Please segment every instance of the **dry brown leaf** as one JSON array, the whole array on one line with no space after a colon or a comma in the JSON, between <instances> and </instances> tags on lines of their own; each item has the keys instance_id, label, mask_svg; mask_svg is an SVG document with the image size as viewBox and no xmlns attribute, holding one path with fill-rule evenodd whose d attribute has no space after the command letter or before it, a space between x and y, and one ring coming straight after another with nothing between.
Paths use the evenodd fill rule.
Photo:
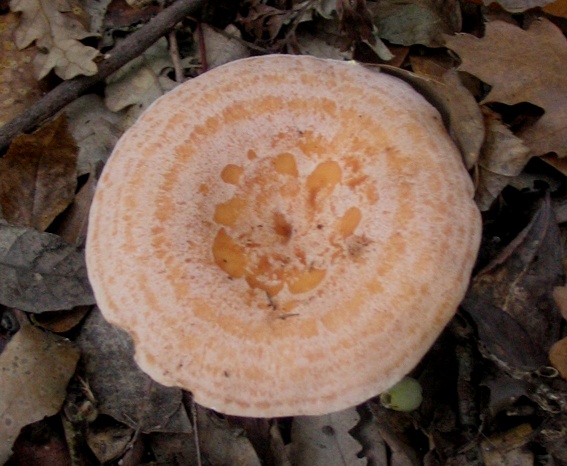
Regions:
<instances>
[{"instance_id":1,"label":"dry brown leaf","mask_svg":"<svg viewBox=\"0 0 567 466\"><path fill-rule=\"evenodd\" d=\"M271 45L276 38L286 35L286 26L296 19L298 14L304 14L303 7L306 6L302 3L295 4L290 10L276 8L258 0L249 0L243 3L248 7L242 10L246 12L238 15L237 23L241 25L243 29L258 45L267 46Z\"/></svg>"},{"instance_id":2,"label":"dry brown leaf","mask_svg":"<svg viewBox=\"0 0 567 466\"><path fill-rule=\"evenodd\" d=\"M371 12L368 7L366 0L337 0L337 12L339 20L339 30L345 34L349 42L354 48L354 54L356 58L356 52L363 44L371 49L382 61L387 62L391 60L394 56L378 35L378 31L374 23Z\"/></svg>"},{"instance_id":3,"label":"dry brown leaf","mask_svg":"<svg viewBox=\"0 0 567 466\"><path fill-rule=\"evenodd\" d=\"M467 34L446 37L446 45L460 56L462 63L458 69L471 73L493 87L483 102L499 102L509 105L527 102L541 107L545 112L535 123L522 129L518 134L536 156L554 152L561 156L567 155L567 76L563 70L567 61L567 41L560 29L548 20L542 18L533 22L527 31L506 22L496 21L487 24L485 36L481 39Z\"/></svg>"},{"instance_id":4,"label":"dry brown leaf","mask_svg":"<svg viewBox=\"0 0 567 466\"><path fill-rule=\"evenodd\" d=\"M485 140L478 163L479 171L479 181L476 194L476 201L481 211L485 211L489 209L494 200L513 178L520 174L531 157L531 152L516 135L493 114L485 113L485 120L487 131Z\"/></svg>"},{"instance_id":5,"label":"dry brown leaf","mask_svg":"<svg viewBox=\"0 0 567 466\"><path fill-rule=\"evenodd\" d=\"M75 370L79 357L79 353L69 340L40 330L32 326L24 326L13 338L0 356L0 431L0 464L4 464L10 454L11 447L21 428L26 425L57 413L61 407L65 398L67 385Z\"/></svg>"},{"instance_id":6,"label":"dry brown leaf","mask_svg":"<svg viewBox=\"0 0 567 466\"><path fill-rule=\"evenodd\" d=\"M529 224L475 277L462 305L471 316L477 325L480 343L493 355L512 367L524 370L535 370L547 364L549 347L560 337L561 315L552 297L553 288L562 282L563 271L560 233L553 212L549 198L544 198Z\"/></svg>"},{"instance_id":7,"label":"dry brown leaf","mask_svg":"<svg viewBox=\"0 0 567 466\"><path fill-rule=\"evenodd\" d=\"M23 227L17 227L0 220L0 291L0 304L33 313L70 309L77 306L94 304L94 298L88 279L83 252L67 244L58 236Z\"/></svg>"},{"instance_id":8,"label":"dry brown leaf","mask_svg":"<svg viewBox=\"0 0 567 466\"><path fill-rule=\"evenodd\" d=\"M191 427L182 402L181 389L160 385L139 369L134 360L134 350L132 341L125 332L105 321L96 307L87 318L82 328L81 334L77 342L82 351L87 381L96 399L98 411L142 432L191 432Z\"/></svg>"},{"instance_id":9,"label":"dry brown leaf","mask_svg":"<svg viewBox=\"0 0 567 466\"><path fill-rule=\"evenodd\" d=\"M197 422L201 451L210 464L221 466L261 466L261 462L256 453L251 443L243 433L242 429L232 428L229 426L226 420L219 417L213 412L196 404Z\"/></svg>"},{"instance_id":10,"label":"dry brown leaf","mask_svg":"<svg viewBox=\"0 0 567 466\"><path fill-rule=\"evenodd\" d=\"M70 204L73 199L77 182L76 177L77 146L68 132L65 118L60 117L31 135L20 135L12 143L5 157L0 160L0 204L4 219L15 225L31 227L43 232L61 212Z\"/></svg>"},{"instance_id":11,"label":"dry brown leaf","mask_svg":"<svg viewBox=\"0 0 567 466\"><path fill-rule=\"evenodd\" d=\"M202 24L201 29L205 45L207 69L211 69L232 61L250 56L250 50L244 43L238 40L241 36L239 31L234 25L230 25L224 30L225 34L219 32L206 24Z\"/></svg>"},{"instance_id":12,"label":"dry brown leaf","mask_svg":"<svg viewBox=\"0 0 567 466\"><path fill-rule=\"evenodd\" d=\"M567 338L563 338L555 343L550 350L549 356L551 364L558 370L560 374L563 379L567 380Z\"/></svg>"},{"instance_id":13,"label":"dry brown leaf","mask_svg":"<svg viewBox=\"0 0 567 466\"><path fill-rule=\"evenodd\" d=\"M533 430L529 424L522 424L506 432L494 435L482 441L480 449L485 466L504 466L508 465L521 466L533 466L534 462L534 456L532 452L528 451L523 447L533 438Z\"/></svg>"},{"instance_id":14,"label":"dry brown leaf","mask_svg":"<svg viewBox=\"0 0 567 466\"><path fill-rule=\"evenodd\" d=\"M543 11L551 15L567 18L567 0L556 0L543 8Z\"/></svg>"},{"instance_id":15,"label":"dry brown leaf","mask_svg":"<svg viewBox=\"0 0 567 466\"><path fill-rule=\"evenodd\" d=\"M85 435L87 444L101 465L121 457L129 448L135 433L134 429L115 422L108 422L109 418L103 418L100 422L96 421L90 424Z\"/></svg>"},{"instance_id":16,"label":"dry brown leaf","mask_svg":"<svg viewBox=\"0 0 567 466\"><path fill-rule=\"evenodd\" d=\"M553 297L556 303L562 314L563 318L567 320L567 286L560 286L553 289Z\"/></svg>"},{"instance_id":17,"label":"dry brown leaf","mask_svg":"<svg viewBox=\"0 0 567 466\"><path fill-rule=\"evenodd\" d=\"M114 113L106 107L102 98L95 94L88 94L77 99L67 106L63 111L67 116L69 129L79 148L77 164L77 175L81 176L90 173L95 173L100 166L107 160L112 150L122 133L120 126L121 115Z\"/></svg>"},{"instance_id":18,"label":"dry brown leaf","mask_svg":"<svg viewBox=\"0 0 567 466\"><path fill-rule=\"evenodd\" d=\"M499 4L503 9L512 13L520 13L532 8L541 7L545 6L553 2L553 0L484 0L484 5L489 5L495 3Z\"/></svg>"},{"instance_id":19,"label":"dry brown leaf","mask_svg":"<svg viewBox=\"0 0 567 466\"><path fill-rule=\"evenodd\" d=\"M46 312L41 314L36 314L31 316L31 321L37 326L55 333L66 333L78 325L87 314L90 309L90 306L79 306L71 310Z\"/></svg>"},{"instance_id":20,"label":"dry brown leaf","mask_svg":"<svg viewBox=\"0 0 567 466\"><path fill-rule=\"evenodd\" d=\"M78 75L95 75L98 70L94 60L99 54L97 49L83 45L80 40L97 35L87 31L77 16L81 16L83 12L80 6L67 0L11 0L10 7L12 11L21 13L20 22L15 34L15 43L19 49L24 49L34 42L39 51L34 60L35 75L37 79L42 79L53 69L58 76L65 80L70 79Z\"/></svg>"},{"instance_id":21,"label":"dry brown leaf","mask_svg":"<svg viewBox=\"0 0 567 466\"><path fill-rule=\"evenodd\" d=\"M441 113L444 122L461 153L466 166L470 168L476 163L484 137L484 126L481 112L474 98L461 82L459 77L454 69L449 70L440 78L423 76L390 66L382 65L380 69L409 83L429 101Z\"/></svg>"},{"instance_id":22,"label":"dry brown leaf","mask_svg":"<svg viewBox=\"0 0 567 466\"><path fill-rule=\"evenodd\" d=\"M0 127L19 114L41 96L41 91L37 81L33 78L31 62L36 51L31 49L19 51L12 39L17 23L16 14L8 13L0 16L0 44L2 58L0 62Z\"/></svg>"},{"instance_id":23,"label":"dry brown leaf","mask_svg":"<svg viewBox=\"0 0 567 466\"><path fill-rule=\"evenodd\" d=\"M196 450L194 434L151 433L147 438L149 446L155 458L157 464L168 465L199 466L198 454Z\"/></svg>"},{"instance_id":24,"label":"dry brown leaf","mask_svg":"<svg viewBox=\"0 0 567 466\"><path fill-rule=\"evenodd\" d=\"M114 112L126 110L121 126L125 129L131 126L145 109L156 99L176 86L176 82L162 72L166 69L172 67L171 60L166 39L162 38L149 48L141 55L132 60L110 76L107 80L107 84L105 88L105 97L104 101L107 108Z\"/></svg>"},{"instance_id":25,"label":"dry brown leaf","mask_svg":"<svg viewBox=\"0 0 567 466\"><path fill-rule=\"evenodd\" d=\"M340 36L335 36L319 30L315 36L311 31L303 29L297 32L297 44L302 55L309 55L324 59L347 60L352 59L352 51L347 47L340 47Z\"/></svg>"},{"instance_id":26,"label":"dry brown leaf","mask_svg":"<svg viewBox=\"0 0 567 466\"><path fill-rule=\"evenodd\" d=\"M354 407L338 412L320 416L298 416L293 419L291 433L292 441L290 455L291 463L298 466L361 466L367 463L366 459L357 457L363 446L348 432L360 422L360 417Z\"/></svg>"},{"instance_id":27,"label":"dry brown leaf","mask_svg":"<svg viewBox=\"0 0 567 466\"><path fill-rule=\"evenodd\" d=\"M411 45L420 44L428 46L438 46L443 44L442 34L452 34L461 30L461 14L458 0L414 0L410 2L406 0L383 0L375 3L372 11L375 23L380 37L392 43L410 46Z\"/></svg>"},{"instance_id":28,"label":"dry brown leaf","mask_svg":"<svg viewBox=\"0 0 567 466\"><path fill-rule=\"evenodd\" d=\"M58 235L69 244L79 247L84 246L86 239L89 212L91 203L95 193L96 187L96 181L94 176L90 175L88 180L81 188L76 195L72 203L66 211L61 215L53 232Z\"/></svg>"}]
</instances>

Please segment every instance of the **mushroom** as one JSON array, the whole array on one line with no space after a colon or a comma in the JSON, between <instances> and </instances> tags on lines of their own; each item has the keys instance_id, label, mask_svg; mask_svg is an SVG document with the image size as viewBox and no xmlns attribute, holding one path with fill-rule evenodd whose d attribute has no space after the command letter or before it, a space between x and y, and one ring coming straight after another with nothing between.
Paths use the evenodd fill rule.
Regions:
<instances>
[{"instance_id":1,"label":"mushroom","mask_svg":"<svg viewBox=\"0 0 567 466\"><path fill-rule=\"evenodd\" d=\"M120 139L101 176L91 211L86 253L89 276L104 318L128 331L135 343L137 364L157 382L191 391L197 403L230 415L268 417L330 413L365 401L394 385L418 363L453 315L465 293L479 245L481 221L473 200L473 185L437 111L404 81L351 63L300 56L273 55L240 60L204 73L158 99Z\"/></svg>"}]
</instances>

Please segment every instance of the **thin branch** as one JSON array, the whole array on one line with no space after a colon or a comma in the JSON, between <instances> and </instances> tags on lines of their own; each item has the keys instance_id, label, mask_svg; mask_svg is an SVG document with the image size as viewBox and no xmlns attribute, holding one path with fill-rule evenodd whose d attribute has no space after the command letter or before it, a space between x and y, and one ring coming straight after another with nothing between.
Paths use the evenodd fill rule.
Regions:
<instances>
[{"instance_id":1,"label":"thin branch","mask_svg":"<svg viewBox=\"0 0 567 466\"><path fill-rule=\"evenodd\" d=\"M169 46L170 56L174 67L175 77L175 81L178 83L182 83L185 79L180 56L177 38L175 29L169 32Z\"/></svg>"},{"instance_id":2,"label":"thin branch","mask_svg":"<svg viewBox=\"0 0 567 466\"><path fill-rule=\"evenodd\" d=\"M201 62L201 73L208 71L208 66L206 54L206 46L202 23L199 20L197 23L197 31L198 37L199 47Z\"/></svg>"},{"instance_id":3,"label":"thin branch","mask_svg":"<svg viewBox=\"0 0 567 466\"><path fill-rule=\"evenodd\" d=\"M63 82L25 111L7 124L0 128L0 154L6 149L14 137L22 133L28 132L37 127L43 122L80 96L93 86L106 78L125 64L142 53L170 30L187 15L195 13L201 5L203 0L178 0L169 7L165 9L144 26L130 35L108 53L98 67L98 73L93 76L80 76Z\"/></svg>"}]
</instances>

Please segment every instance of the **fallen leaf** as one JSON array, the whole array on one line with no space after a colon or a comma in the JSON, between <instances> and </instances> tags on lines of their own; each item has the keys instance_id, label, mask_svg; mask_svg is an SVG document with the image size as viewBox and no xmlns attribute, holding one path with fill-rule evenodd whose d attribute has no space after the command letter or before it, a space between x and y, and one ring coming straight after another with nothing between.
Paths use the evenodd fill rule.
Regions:
<instances>
[{"instance_id":1,"label":"fallen leaf","mask_svg":"<svg viewBox=\"0 0 567 466\"><path fill-rule=\"evenodd\" d=\"M66 395L66 387L75 370L79 357L79 352L70 341L28 325L23 327L12 339L0 357L0 464L4 464L10 454L11 447L21 428L26 425L57 413L61 407Z\"/></svg>"},{"instance_id":2,"label":"fallen leaf","mask_svg":"<svg viewBox=\"0 0 567 466\"><path fill-rule=\"evenodd\" d=\"M283 30L285 26L291 23L299 12L304 7L303 3L296 4L290 10L281 9L268 5L258 0L246 0L245 5L244 14L238 14L237 23L241 25L245 33L250 36L255 43L262 46L268 45L279 36L285 34Z\"/></svg>"},{"instance_id":3,"label":"fallen leaf","mask_svg":"<svg viewBox=\"0 0 567 466\"><path fill-rule=\"evenodd\" d=\"M162 73L167 68L172 67L166 39L162 38L149 48L140 56L131 61L109 77L105 89L105 97L104 101L107 108L114 112L118 112L127 109L127 113L121 123L122 130L130 127L137 119L140 114L156 99L173 88L178 84Z\"/></svg>"},{"instance_id":4,"label":"fallen leaf","mask_svg":"<svg viewBox=\"0 0 567 466\"><path fill-rule=\"evenodd\" d=\"M345 466L366 465L366 459L357 457L363 446L349 433L361 419L354 407L342 411L320 416L297 416L292 420L291 439L292 439L290 457L291 463L298 466Z\"/></svg>"},{"instance_id":5,"label":"fallen leaf","mask_svg":"<svg viewBox=\"0 0 567 466\"><path fill-rule=\"evenodd\" d=\"M555 464L567 464L567 435L565 435L565 427L567 424L567 413L562 413L547 419L538 429L540 433L538 439L545 451L552 455Z\"/></svg>"},{"instance_id":6,"label":"fallen leaf","mask_svg":"<svg viewBox=\"0 0 567 466\"><path fill-rule=\"evenodd\" d=\"M250 56L250 51L244 43L238 40L241 36L237 28L231 24L224 30L225 34L218 32L213 28L203 23L201 26L203 37L205 44L207 69L211 69L232 61Z\"/></svg>"},{"instance_id":7,"label":"fallen leaf","mask_svg":"<svg viewBox=\"0 0 567 466\"><path fill-rule=\"evenodd\" d=\"M182 402L182 391L177 388L160 385L139 369L134 360L134 348L132 340L126 333L105 321L97 307L96 307L87 318L77 342L82 351L87 381L97 402L98 411L144 433L155 432L191 432L191 427Z\"/></svg>"},{"instance_id":8,"label":"fallen leaf","mask_svg":"<svg viewBox=\"0 0 567 466\"><path fill-rule=\"evenodd\" d=\"M463 61L458 70L469 72L491 86L491 90L483 102L499 102L509 105L528 102L542 108L545 112L536 122L520 130L518 134L535 155L543 155L550 152L554 152L561 157L567 155L567 77L564 72L564 65L567 61L567 41L560 29L548 20L542 18L533 22L527 31L503 21L495 21L487 24L485 36L481 39L467 34L446 37L446 46L457 53Z\"/></svg>"},{"instance_id":9,"label":"fallen leaf","mask_svg":"<svg viewBox=\"0 0 567 466\"><path fill-rule=\"evenodd\" d=\"M81 6L83 7L86 14L90 19L90 24L89 29L93 34L100 35L104 32L104 25L103 25L105 17L108 7L112 2L112 0L98 0L91 2L81 2Z\"/></svg>"},{"instance_id":10,"label":"fallen leaf","mask_svg":"<svg viewBox=\"0 0 567 466\"><path fill-rule=\"evenodd\" d=\"M95 176L90 175L86 183L79 190L69 208L65 210L58 219L58 221L52 231L68 243L77 247L81 247L85 244L87 232L89 211L96 188Z\"/></svg>"},{"instance_id":11,"label":"fallen leaf","mask_svg":"<svg viewBox=\"0 0 567 466\"><path fill-rule=\"evenodd\" d=\"M561 316L552 297L553 288L563 282L563 273L560 232L554 216L549 198L545 198L530 222L511 243L502 250L498 256L475 277L462 305L471 316L478 327L480 344L487 348L489 352L500 360L517 369L534 370L547 364L549 347L559 338Z\"/></svg>"},{"instance_id":12,"label":"fallen leaf","mask_svg":"<svg viewBox=\"0 0 567 466\"><path fill-rule=\"evenodd\" d=\"M149 446L155 458L157 464L166 465L200 466L197 459L198 455L196 450L195 441L195 436L191 434L152 433L148 435L148 440Z\"/></svg>"},{"instance_id":13,"label":"fallen leaf","mask_svg":"<svg viewBox=\"0 0 567 466\"><path fill-rule=\"evenodd\" d=\"M479 177L475 200L481 211L485 211L489 209L493 202L500 193L513 179L521 173L531 157L531 152L523 143L496 115L487 112L485 116L486 130L486 138L478 161Z\"/></svg>"},{"instance_id":14,"label":"fallen leaf","mask_svg":"<svg viewBox=\"0 0 567 466\"><path fill-rule=\"evenodd\" d=\"M462 153L467 168L472 169L477 163L485 136L485 127L481 110L475 98L469 89L463 84L461 74L454 69L452 60L446 60L431 56L411 55L410 60L414 73L428 80L431 90L428 94L438 93L438 97L432 103L443 106L447 115L446 119L449 126L450 133Z\"/></svg>"},{"instance_id":15,"label":"fallen leaf","mask_svg":"<svg viewBox=\"0 0 567 466\"><path fill-rule=\"evenodd\" d=\"M121 122L122 117L106 107L102 98L94 94L88 94L77 99L67 106L63 111L67 116L69 130L79 148L77 160L77 177L90 173L95 173L100 164L106 162L112 150L122 133Z\"/></svg>"},{"instance_id":16,"label":"fallen leaf","mask_svg":"<svg viewBox=\"0 0 567 466\"><path fill-rule=\"evenodd\" d=\"M283 466L287 460L285 453L285 449L277 424L277 420L273 420L268 418L254 418L234 416L225 416L230 427L242 429L243 433L249 440L257 454L263 463Z\"/></svg>"},{"instance_id":17,"label":"fallen leaf","mask_svg":"<svg viewBox=\"0 0 567 466\"><path fill-rule=\"evenodd\" d=\"M15 225L35 228L43 232L53 221L73 200L77 183L76 171L77 147L67 128L66 118L59 117L31 135L19 135L12 143L5 157L0 160L0 205L4 219Z\"/></svg>"},{"instance_id":18,"label":"fallen leaf","mask_svg":"<svg viewBox=\"0 0 567 466\"><path fill-rule=\"evenodd\" d=\"M352 432L353 435L363 448L360 456L367 459L369 465L378 466L390 466L388 459L390 451L381 435L379 427L372 416L362 420Z\"/></svg>"},{"instance_id":19,"label":"fallen leaf","mask_svg":"<svg viewBox=\"0 0 567 466\"><path fill-rule=\"evenodd\" d=\"M557 0L550 3L542 9L543 11L551 15L560 17L567 18L567 0Z\"/></svg>"},{"instance_id":20,"label":"fallen leaf","mask_svg":"<svg viewBox=\"0 0 567 466\"><path fill-rule=\"evenodd\" d=\"M437 108L443 118L444 123L462 155L467 168L471 168L476 163L484 137L484 125L481 112L474 98L462 84L459 78L454 70L450 70L443 75L441 79L418 75L405 70L381 64L380 69L384 72L391 74L409 83L433 105Z\"/></svg>"},{"instance_id":21,"label":"fallen leaf","mask_svg":"<svg viewBox=\"0 0 567 466\"><path fill-rule=\"evenodd\" d=\"M503 371L495 369L492 371L484 371L479 385L487 389L488 397L488 403L487 405L490 415L495 416L510 409L521 397L527 396L534 391L534 385L528 381L511 377Z\"/></svg>"},{"instance_id":22,"label":"fallen leaf","mask_svg":"<svg viewBox=\"0 0 567 466\"><path fill-rule=\"evenodd\" d=\"M222 466L260 466L261 463L252 445L243 433L242 429L231 428L226 420L222 419L213 412L196 404L197 422L197 427L199 435L199 442L201 451L210 464Z\"/></svg>"},{"instance_id":23,"label":"fallen leaf","mask_svg":"<svg viewBox=\"0 0 567 466\"><path fill-rule=\"evenodd\" d=\"M0 109L0 127L7 123L41 97L41 88L32 74L32 66L31 62L36 52L32 49L18 50L13 40L13 34L17 24L16 14L12 13L0 15L0 44L2 44L2 59L0 63Z\"/></svg>"},{"instance_id":24,"label":"fallen leaf","mask_svg":"<svg viewBox=\"0 0 567 466\"><path fill-rule=\"evenodd\" d=\"M512 13L520 13L533 8L539 7L543 7L553 2L553 0L483 0L485 5L490 5L495 3L499 5L504 9Z\"/></svg>"},{"instance_id":25,"label":"fallen leaf","mask_svg":"<svg viewBox=\"0 0 567 466\"><path fill-rule=\"evenodd\" d=\"M79 4L72 4L66 0L11 0L10 7L12 11L21 13L20 23L15 33L15 43L19 49L24 49L34 42L39 51L34 60L35 75L38 80L43 78L53 69L57 75L63 79L67 80L81 74L90 76L96 74L98 70L94 60L99 54L97 49L82 44L80 40L97 35L87 31L83 25L76 16L76 12L83 12Z\"/></svg>"},{"instance_id":26,"label":"fallen leaf","mask_svg":"<svg viewBox=\"0 0 567 466\"><path fill-rule=\"evenodd\" d=\"M94 304L94 297L88 280L83 251L67 244L58 236L48 233L42 233L32 229L14 226L0 220L0 290L0 304L34 313L68 309L81 305Z\"/></svg>"},{"instance_id":27,"label":"fallen leaf","mask_svg":"<svg viewBox=\"0 0 567 466\"><path fill-rule=\"evenodd\" d=\"M69 448L65 440L64 433L57 430L56 424L59 416L51 416L25 426L21 431L12 447L13 455L5 465L46 466L72 466Z\"/></svg>"},{"instance_id":28,"label":"fallen leaf","mask_svg":"<svg viewBox=\"0 0 567 466\"><path fill-rule=\"evenodd\" d=\"M482 458L486 466L503 466L507 465L522 466L533 466L534 462L534 457L533 453L523 448L533 437L533 430L529 424L522 424L503 433L496 434L484 439L481 443Z\"/></svg>"},{"instance_id":29,"label":"fallen leaf","mask_svg":"<svg viewBox=\"0 0 567 466\"><path fill-rule=\"evenodd\" d=\"M406 432L408 424L412 420L404 413L399 413L388 410L376 402L370 401L368 405L372 414L372 420L375 424L378 432L380 436L384 441L388 449L388 460L384 466L417 466L422 464L418 457L416 449Z\"/></svg>"},{"instance_id":30,"label":"fallen leaf","mask_svg":"<svg viewBox=\"0 0 567 466\"><path fill-rule=\"evenodd\" d=\"M382 61L387 62L393 58L394 56L379 36L373 19L372 14L367 5L366 0L339 0L337 3L337 12L339 20L339 30L344 32L351 44L355 49L355 57L356 55L356 49L360 44L364 44L370 48Z\"/></svg>"},{"instance_id":31,"label":"fallen leaf","mask_svg":"<svg viewBox=\"0 0 567 466\"><path fill-rule=\"evenodd\" d=\"M567 380L567 338L563 338L555 343L550 350L549 358L552 365L558 370L560 374L563 379Z\"/></svg>"},{"instance_id":32,"label":"fallen leaf","mask_svg":"<svg viewBox=\"0 0 567 466\"><path fill-rule=\"evenodd\" d=\"M318 31L316 35L307 30L299 30L296 35L298 45L302 54L309 55L324 59L347 60L352 59L352 51L346 47L340 45L340 36L335 36L327 34L322 31Z\"/></svg>"},{"instance_id":33,"label":"fallen leaf","mask_svg":"<svg viewBox=\"0 0 567 466\"><path fill-rule=\"evenodd\" d=\"M461 30L461 15L459 2L455 0L416 0L409 2L405 0L382 0L377 2L372 10L374 20L380 37L392 43L408 46L418 44L429 46L438 46L443 44L443 34L452 34Z\"/></svg>"},{"instance_id":34,"label":"fallen leaf","mask_svg":"<svg viewBox=\"0 0 567 466\"><path fill-rule=\"evenodd\" d=\"M130 444L135 433L134 429L115 422L110 422L98 423L96 421L88 426L85 435L87 444L96 457L100 464L104 464L113 460L117 459L121 456L130 448ZM108 421L109 417L103 420Z\"/></svg>"},{"instance_id":35,"label":"fallen leaf","mask_svg":"<svg viewBox=\"0 0 567 466\"><path fill-rule=\"evenodd\" d=\"M46 312L39 314L31 315L31 321L37 326L55 333L65 333L76 327L84 318L90 309L90 306L79 306L71 310Z\"/></svg>"},{"instance_id":36,"label":"fallen leaf","mask_svg":"<svg viewBox=\"0 0 567 466\"><path fill-rule=\"evenodd\" d=\"M315 13L325 19L332 19L334 14L336 13L337 8L337 4L336 0L317 0L313 6Z\"/></svg>"},{"instance_id":37,"label":"fallen leaf","mask_svg":"<svg viewBox=\"0 0 567 466\"><path fill-rule=\"evenodd\" d=\"M559 286L554 288L553 293L553 297L558 307L559 308L564 319L567 320L567 286Z\"/></svg>"}]
</instances>

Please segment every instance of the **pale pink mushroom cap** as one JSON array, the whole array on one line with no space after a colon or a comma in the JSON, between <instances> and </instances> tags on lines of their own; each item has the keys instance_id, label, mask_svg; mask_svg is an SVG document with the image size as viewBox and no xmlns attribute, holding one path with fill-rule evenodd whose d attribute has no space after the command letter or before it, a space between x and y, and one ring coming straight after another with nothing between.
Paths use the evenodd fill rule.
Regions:
<instances>
[{"instance_id":1,"label":"pale pink mushroom cap","mask_svg":"<svg viewBox=\"0 0 567 466\"><path fill-rule=\"evenodd\" d=\"M198 403L227 414L260 417L323 414L355 405L391 387L417 364L455 312L466 291L480 241L481 219L473 200L473 185L437 111L404 81L354 64L307 57L275 55L236 61L192 79L156 101L118 142L100 180L91 212L87 248L88 273L104 318L129 332L136 344L136 362L157 382L190 390Z\"/></svg>"}]
</instances>

